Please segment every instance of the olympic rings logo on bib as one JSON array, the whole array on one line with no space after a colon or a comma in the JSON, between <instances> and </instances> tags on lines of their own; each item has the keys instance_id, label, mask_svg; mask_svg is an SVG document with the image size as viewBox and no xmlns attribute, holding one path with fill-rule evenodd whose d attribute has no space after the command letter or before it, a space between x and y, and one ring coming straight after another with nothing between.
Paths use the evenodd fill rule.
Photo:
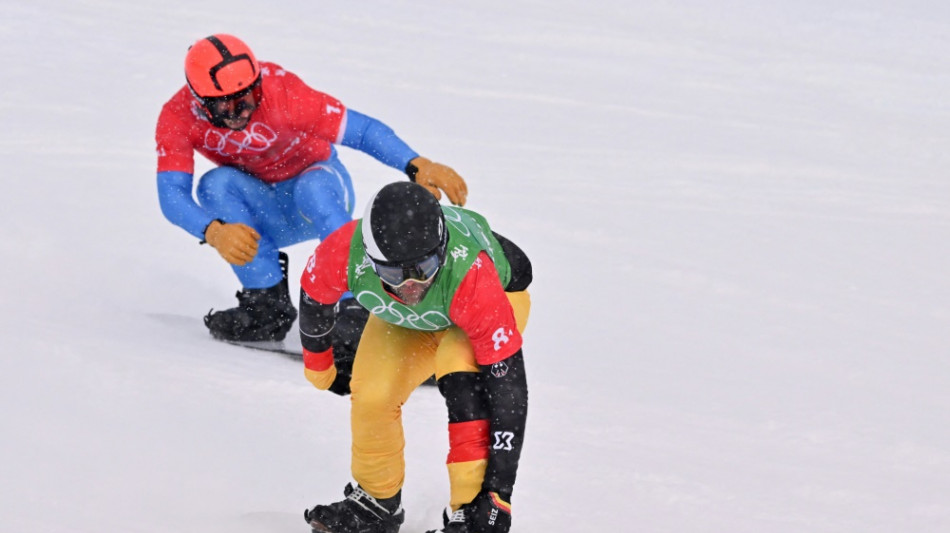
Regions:
<instances>
[{"instance_id":1,"label":"olympic rings logo on bib","mask_svg":"<svg viewBox=\"0 0 950 533\"><path fill-rule=\"evenodd\" d=\"M420 331L440 331L451 326L452 322L444 313L437 311L429 311L420 315L407 306L396 301L386 302L378 295L370 291L363 291L356 295L356 300L372 314L389 323Z\"/></svg>"},{"instance_id":2,"label":"olympic rings logo on bib","mask_svg":"<svg viewBox=\"0 0 950 533\"><path fill-rule=\"evenodd\" d=\"M247 152L263 152L269 149L278 138L278 134L266 124L259 122L253 122L242 131L228 131L223 133L214 129L208 129L205 134L205 148L224 156L235 155Z\"/></svg>"}]
</instances>

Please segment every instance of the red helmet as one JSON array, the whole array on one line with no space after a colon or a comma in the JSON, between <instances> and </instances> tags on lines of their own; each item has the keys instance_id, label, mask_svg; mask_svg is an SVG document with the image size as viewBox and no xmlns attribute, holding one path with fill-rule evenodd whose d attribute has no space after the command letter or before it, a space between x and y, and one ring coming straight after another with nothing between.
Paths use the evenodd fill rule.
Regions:
<instances>
[{"instance_id":1,"label":"red helmet","mask_svg":"<svg viewBox=\"0 0 950 533\"><path fill-rule=\"evenodd\" d=\"M239 39L229 34L215 34L199 40L190 47L185 57L185 71L187 82L192 92L201 99L232 95L250 88L260 77L260 68L258 62L249 47Z\"/></svg>"}]
</instances>

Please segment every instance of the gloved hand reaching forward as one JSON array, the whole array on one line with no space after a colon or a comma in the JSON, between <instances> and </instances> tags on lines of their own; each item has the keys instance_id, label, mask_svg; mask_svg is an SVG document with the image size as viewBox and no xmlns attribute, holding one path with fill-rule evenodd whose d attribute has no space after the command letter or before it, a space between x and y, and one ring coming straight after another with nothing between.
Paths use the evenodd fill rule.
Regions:
<instances>
[{"instance_id":1,"label":"gloved hand reaching forward","mask_svg":"<svg viewBox=\"0 0 950 533\"><path fill-rule=\"evenodd\" d=\"M451 168L445 165L433 162L423 157L416 157L408 163L406 171L412 180L428 189L437 199L441 199L440 189L446 193L450 201L455 205L464 206L467 198L467 186L463 178Z\"/></svg>"},{"instance_id":2,"label":"gloved hand reaching forward","mask_svg":"<svg viewBox=\"0 0 950 533\"><path fill-rule=\"evenodd\" d=\"M231 265L242 266L254 259L258 249L259 233L251 227L241 223L225 223L219 220L213 220L205 230L205 241L217 250L222 257Z\"/></svg>"}]
</instances>

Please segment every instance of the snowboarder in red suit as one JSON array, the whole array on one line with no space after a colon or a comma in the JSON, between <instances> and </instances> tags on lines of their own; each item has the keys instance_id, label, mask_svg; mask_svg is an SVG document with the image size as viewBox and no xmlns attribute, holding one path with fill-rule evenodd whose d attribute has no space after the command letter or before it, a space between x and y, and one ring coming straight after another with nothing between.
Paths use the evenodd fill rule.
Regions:
<instances>
[{"instance_id":1,"label":"snowboarder in red suit","mask_svg":"<svg viewBox=\"0 0 950 533\"><path fill-rule=\"evenodd\" d=\"M292 325L297 313L287 291L286 258L281 249L307 240L322 239L351 219L354 201L350 174L337 157L336 144L363 151L386 165L398 169L439 197L443 191L454 205L464 205L467 193L465 182L453 169L421 157L382 122L349 108L334 97L311 88L297 76L277 63L258 61L248 45L233 35L218 34L197 40L184 57L186 83L163 107L156 127L158 196L163 214L171 222L214 248L232 267L241 284L237 307L208 314L205 321L214 337L233 341L282 340ZM201 176L193 197L194 152L198 153L218 166Z\"/></svg>"}]
</instances>

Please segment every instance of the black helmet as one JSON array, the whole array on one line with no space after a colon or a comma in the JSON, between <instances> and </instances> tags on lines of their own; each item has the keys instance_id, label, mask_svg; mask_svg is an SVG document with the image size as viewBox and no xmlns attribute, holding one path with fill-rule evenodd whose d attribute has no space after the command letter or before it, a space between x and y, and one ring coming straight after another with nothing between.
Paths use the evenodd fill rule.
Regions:
<instances>
[{"instance_id":1,"label":"black helmet","mask_svg":"<svg viewBox=\"0 0 950 533\"><path fill-rule=\"evenodd\" d=\"M375 270L382 280L392 286L398 286L409 280L424 281L431 279L444 262L447 243L447 234L443 212L437 199L426 188L411 182L397 182L384 186L370 201L362 221L362 238L366 253L372 262Z\"/></svg>"}]
</instances>

